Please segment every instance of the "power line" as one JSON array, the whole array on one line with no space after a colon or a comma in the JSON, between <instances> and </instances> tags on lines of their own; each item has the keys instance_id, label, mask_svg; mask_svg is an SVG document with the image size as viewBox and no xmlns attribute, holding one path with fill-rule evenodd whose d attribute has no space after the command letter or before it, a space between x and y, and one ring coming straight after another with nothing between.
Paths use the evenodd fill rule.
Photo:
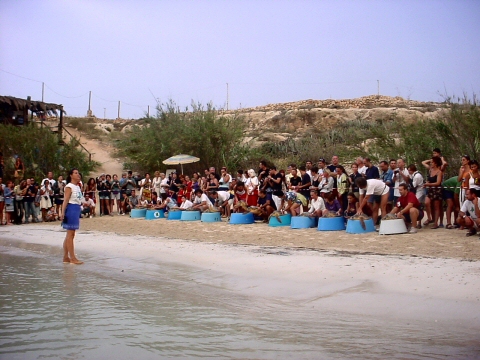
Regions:
<instances>
[{"instance_id":1,"label":"power line","mask_svg":"<svg viewBox=\"0 0 480 360\"><path fill-rule=\"evenodd\" d=\"M54 93L57 95L58 95L65 98L79 98L84 96L88 94L88 92L85 93L81 95L77 96L69 96L63 95L57 92L50 87L46 84L44 85Z\"/></svg>"},{"instance_id":2,"label":"power line","mask_svg":"<svg viewBox=\"0 0 480 360\"><path fill-rule=\"evenodd\" d=\"M39 83L42 83L42 81L40 81L33 79L18 75L8 71L1 69L0 70L1 71L17 77L31 81Z\"/></svg>"}]
</instances>

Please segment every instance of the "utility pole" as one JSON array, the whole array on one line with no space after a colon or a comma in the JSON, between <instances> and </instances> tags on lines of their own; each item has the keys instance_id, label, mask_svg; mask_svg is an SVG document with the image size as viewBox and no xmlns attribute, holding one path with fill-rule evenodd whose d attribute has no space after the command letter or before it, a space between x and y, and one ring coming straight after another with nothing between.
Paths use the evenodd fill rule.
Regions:
<instances>
[{"instance_id":1,"label":"utility pole","mask_svg":"<svg viewBox=\"0 0 480 360\"><path fill-rule=\"evenodd\" d=\"M118 118L120 121L120 115L121 105L121 101L119 101L118 104Z\"/></svg>"},{"instance_id":2,"label":"utility pole","mask_svg":"<svg viewBox=\"0 0 480 360\"><path fill-rule=\"evenodd\" d=\"M44 82L42 82L42 102L44 102L44 94L45 86Z\"/></svg>"},{"instance_id":3,"label":"utility pole","mask_svg":"<svg viewBox=\"0 0 480 360\"><path fill-rule=\"evenodd\" d=\"M106 108L104 108L104 120L106 120Z\"/></svg>"},{"instance_id":4,"label":"utility pole","mask_svg":"<svg viewBox=\"0 0 480 360\"><path fill-rule=\"evenodd\" d=\"M229 85L230 84L226 83L227 94L226 109L229 110Z\"/></svg>"},{"instance_id":5,"label":"utility pole","mask_svg":"<svg viewBox=\"0 0 480 360\"><path fill-rule=\"evenodd\" d=\"M148 106L147 110L148 108L147 113L147 117L150 118L150 107L148 104Z\"/></svg>"},{"instance_id":6,"label":"utility pole","mask_svg":"<svg viewBox=\"0 0 480 360\"><path fill-rule=\"evenodd\" d=\"M91 104L91 96L92 92L90 90L89 93L89 101L88 106L87 117L92 117Z\"/></svg>"},{"instance_id":7,"label":"utility pole","mask_svg":"<svg viewBox=\"0 0 480 360\"><path fill-rule=\"evenodd\" d=\"M380 94L379 87L379 80L377 80L377 96L381 95Z\"/></svg>"}]
</instances>

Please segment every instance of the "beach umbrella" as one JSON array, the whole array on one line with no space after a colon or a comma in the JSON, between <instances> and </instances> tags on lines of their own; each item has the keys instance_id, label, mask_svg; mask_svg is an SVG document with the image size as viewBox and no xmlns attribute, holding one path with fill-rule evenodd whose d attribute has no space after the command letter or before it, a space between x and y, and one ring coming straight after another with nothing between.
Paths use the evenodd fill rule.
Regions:
<instances>
[{"instance_id":1,"label":"beach umbrella","mask_svg":"<svg viewBox=\"0 0 480 360\"><path fill-rule=\"evenodd\" d=\"M183 175L183 164L187 164L197 162L201 159L190 155L180 154L171 157L163 161L164 164L169 165L181 165L181 170Z\"/></svg>"}]
</instances>

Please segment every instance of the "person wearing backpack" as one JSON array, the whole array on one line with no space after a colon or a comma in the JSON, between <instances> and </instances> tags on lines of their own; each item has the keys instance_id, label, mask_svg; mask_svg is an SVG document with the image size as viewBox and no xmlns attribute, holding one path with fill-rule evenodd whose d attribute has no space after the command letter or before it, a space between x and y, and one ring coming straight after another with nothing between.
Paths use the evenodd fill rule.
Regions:
<instances>
[{"instance_id":1,"label":"person wearing backpack","mask_svg":"<svg viewBox=\"0 0 480 360\"><path fill-rule=\"evenodd\" d=\"M412 164L408 166L409 178L410 176L409 185L409 191L413 192L416 196L420 203L423 204L425 201L425 193L423 183L424 185L424 179L421 173L417 171L416 165Z\"/></svg>"}]
</instances>

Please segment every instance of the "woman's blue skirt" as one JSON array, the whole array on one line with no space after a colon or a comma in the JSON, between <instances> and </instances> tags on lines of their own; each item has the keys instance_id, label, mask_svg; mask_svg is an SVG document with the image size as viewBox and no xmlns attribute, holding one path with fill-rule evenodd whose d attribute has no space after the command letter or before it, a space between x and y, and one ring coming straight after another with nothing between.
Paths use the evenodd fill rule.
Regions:
<instances>
[{"instance_id":1,"label":"woman's blue skirt","mask_svg":"<svg viewBox=\"0 0 480 360\"><path fill-rule=\"evenodd\" d=\"M76 204L68 204L66 209L65 211L65 215L64 219L62 223L63 228L67 230L75 230L79 229L80 216L81 210L81 206Z\"/></svg>"}]
</instances>

